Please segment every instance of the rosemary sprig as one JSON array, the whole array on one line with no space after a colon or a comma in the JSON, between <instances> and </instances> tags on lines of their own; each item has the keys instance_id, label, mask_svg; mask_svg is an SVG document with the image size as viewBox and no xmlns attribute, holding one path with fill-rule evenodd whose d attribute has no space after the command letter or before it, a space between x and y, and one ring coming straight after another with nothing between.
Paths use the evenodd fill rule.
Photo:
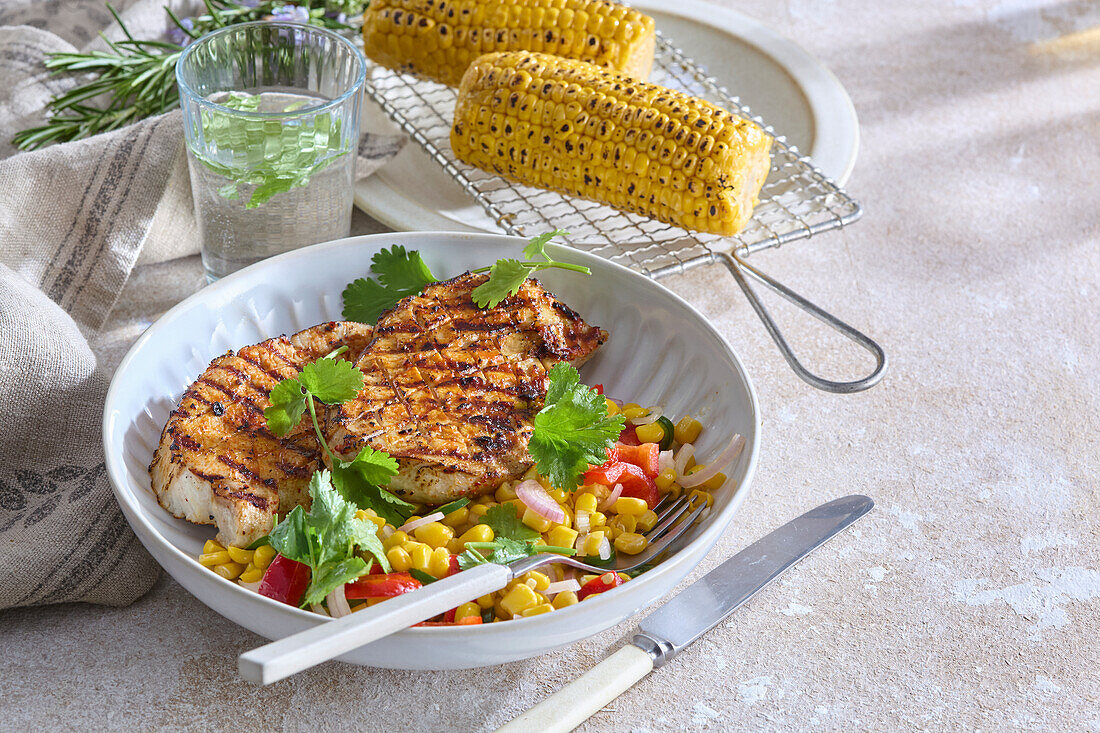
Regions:
<instances>
[{"instance_id":1,"label":"rosemary sprig","mask_svg":"<svg viewBox=\"0 0 1100 733\"><path fill-rule=\"evenodd\" d=\"M87 80L52 99L48 105L51 115L44 125L23 130L14 135L13 142L20 150L31 150L55 143L79 139L115 129L174 108L179 101L173 69L185 46L167 41L135 39L113 7L108 3L108 9L126 36L115 42L104 38L109 50L86 53L55 53L48 56L45 66L55 74L87 75ZM175 27L192 41L212 30L230 25L284 15L296 7L281 0L263 0L254 4L245 0L204 0L206 13L182 20L169 9L164 8ZM342 19L343 14L361 11L362 0L331 0L314 8L308 0L297 5L308 12L308 24L340 30L351 28Z\"/></svg>"}]
</instances>

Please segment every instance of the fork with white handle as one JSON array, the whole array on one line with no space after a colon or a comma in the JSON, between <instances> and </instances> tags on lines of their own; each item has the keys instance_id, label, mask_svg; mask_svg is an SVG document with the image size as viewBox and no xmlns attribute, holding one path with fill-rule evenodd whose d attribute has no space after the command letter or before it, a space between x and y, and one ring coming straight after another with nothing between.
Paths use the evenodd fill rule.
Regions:
<instances>
[{"instance_id":1,"label":"fork with white handle","mask_svg":"<svg viewBox=\"0 0 1100 733\"><path fill-rule=\"evenodd\" d=\"M686 495L675 500L667 497L654 508L659 520L646 535L649 545L639 554L626 559L620 556L608 567L597 567L563 555L543 553L518 560L508 565L485 563L432 583L424 588L389 599L384 602L329 621L242 654L239 658L239 672L246 680L263 684L271 683L329 660L487 594L502 589L515 578L546 565L558 563L591 573L630 572L651 562L681 537L708 510L705 502L694 508Z\"/></svg>"}]
</instances>

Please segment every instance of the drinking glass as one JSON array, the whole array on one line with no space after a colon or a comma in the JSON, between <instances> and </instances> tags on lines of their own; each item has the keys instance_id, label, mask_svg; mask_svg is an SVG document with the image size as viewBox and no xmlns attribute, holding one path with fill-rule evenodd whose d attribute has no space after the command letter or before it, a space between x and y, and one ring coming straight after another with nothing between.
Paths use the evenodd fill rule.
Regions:
<instances>
[{"instance_id":1,"label":"drinking glass","mask_svg":"<svg viewBox=\"0 0 1100 733\"><path fill-rule=\"evenodd\" d=\"M305 245L349 235L362 92L366 70L365 57L349 40L322 28L293 23L262 21L229 26L212 32L188 45L176 66L195 209L202 241L202 261L209 282L258 260Z\"/></svg>"}]
</instances>

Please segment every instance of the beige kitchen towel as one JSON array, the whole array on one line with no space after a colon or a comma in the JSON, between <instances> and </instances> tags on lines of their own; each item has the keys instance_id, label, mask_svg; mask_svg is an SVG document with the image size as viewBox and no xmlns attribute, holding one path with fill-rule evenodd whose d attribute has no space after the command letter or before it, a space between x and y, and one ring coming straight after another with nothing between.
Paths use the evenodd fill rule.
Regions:
<instances>
[{"instance_id":1,"label":"beige kitchen towel","mask_svg":"<svg viewBox=\"0 0 1100 733\"><path fill-rule=\"evenodd\" d=\"M100 423L109 374L97 363L86 339L102 327L135 265L198 252L179 111L172 112L91 138L20 153L9 144L14 132L44 121L46 100L74 82L49 75L41 64L48 52L72 50L80 25L70 16L74 8L90 13L88 3L48 4L14 0L0 5L0 24L13 19L33 25L0 27L0 421L0 608L75 601L122 605L139 598L157 578L157 567L129 530L111 493L104 467ZM402 149L403 136L367 136L361 140L357 174L367 176ZM124 11L128 25L148 29L153 8L164 18L160 0L139 0ZM49 32L55 20L70 37L68 41ZM89 23L103 19L91 12Z\"/></svg>"}]
</instances>

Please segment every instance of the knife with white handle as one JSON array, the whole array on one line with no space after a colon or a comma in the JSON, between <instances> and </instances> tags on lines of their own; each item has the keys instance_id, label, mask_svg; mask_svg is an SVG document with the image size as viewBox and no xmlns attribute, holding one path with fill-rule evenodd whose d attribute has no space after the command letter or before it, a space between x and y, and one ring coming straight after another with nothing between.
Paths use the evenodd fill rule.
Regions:
<instances>
[{"instance_id":1,"label":"knife with white handle","mask_svg":"<svg viewBox=\"0 0 1100 733\"><path fill-rule=\"evenodd\" d=\"M722 563L643 620L631 644L623 647L579 678L499 729L498 733L538 732L543 733L565 733L574 729L653 670L664 665L702 635L711 630L757 593L813 551L870 511L874 504L870 497L851 495L823 504L780 527Z\"/></svg>"}]
</instances>

